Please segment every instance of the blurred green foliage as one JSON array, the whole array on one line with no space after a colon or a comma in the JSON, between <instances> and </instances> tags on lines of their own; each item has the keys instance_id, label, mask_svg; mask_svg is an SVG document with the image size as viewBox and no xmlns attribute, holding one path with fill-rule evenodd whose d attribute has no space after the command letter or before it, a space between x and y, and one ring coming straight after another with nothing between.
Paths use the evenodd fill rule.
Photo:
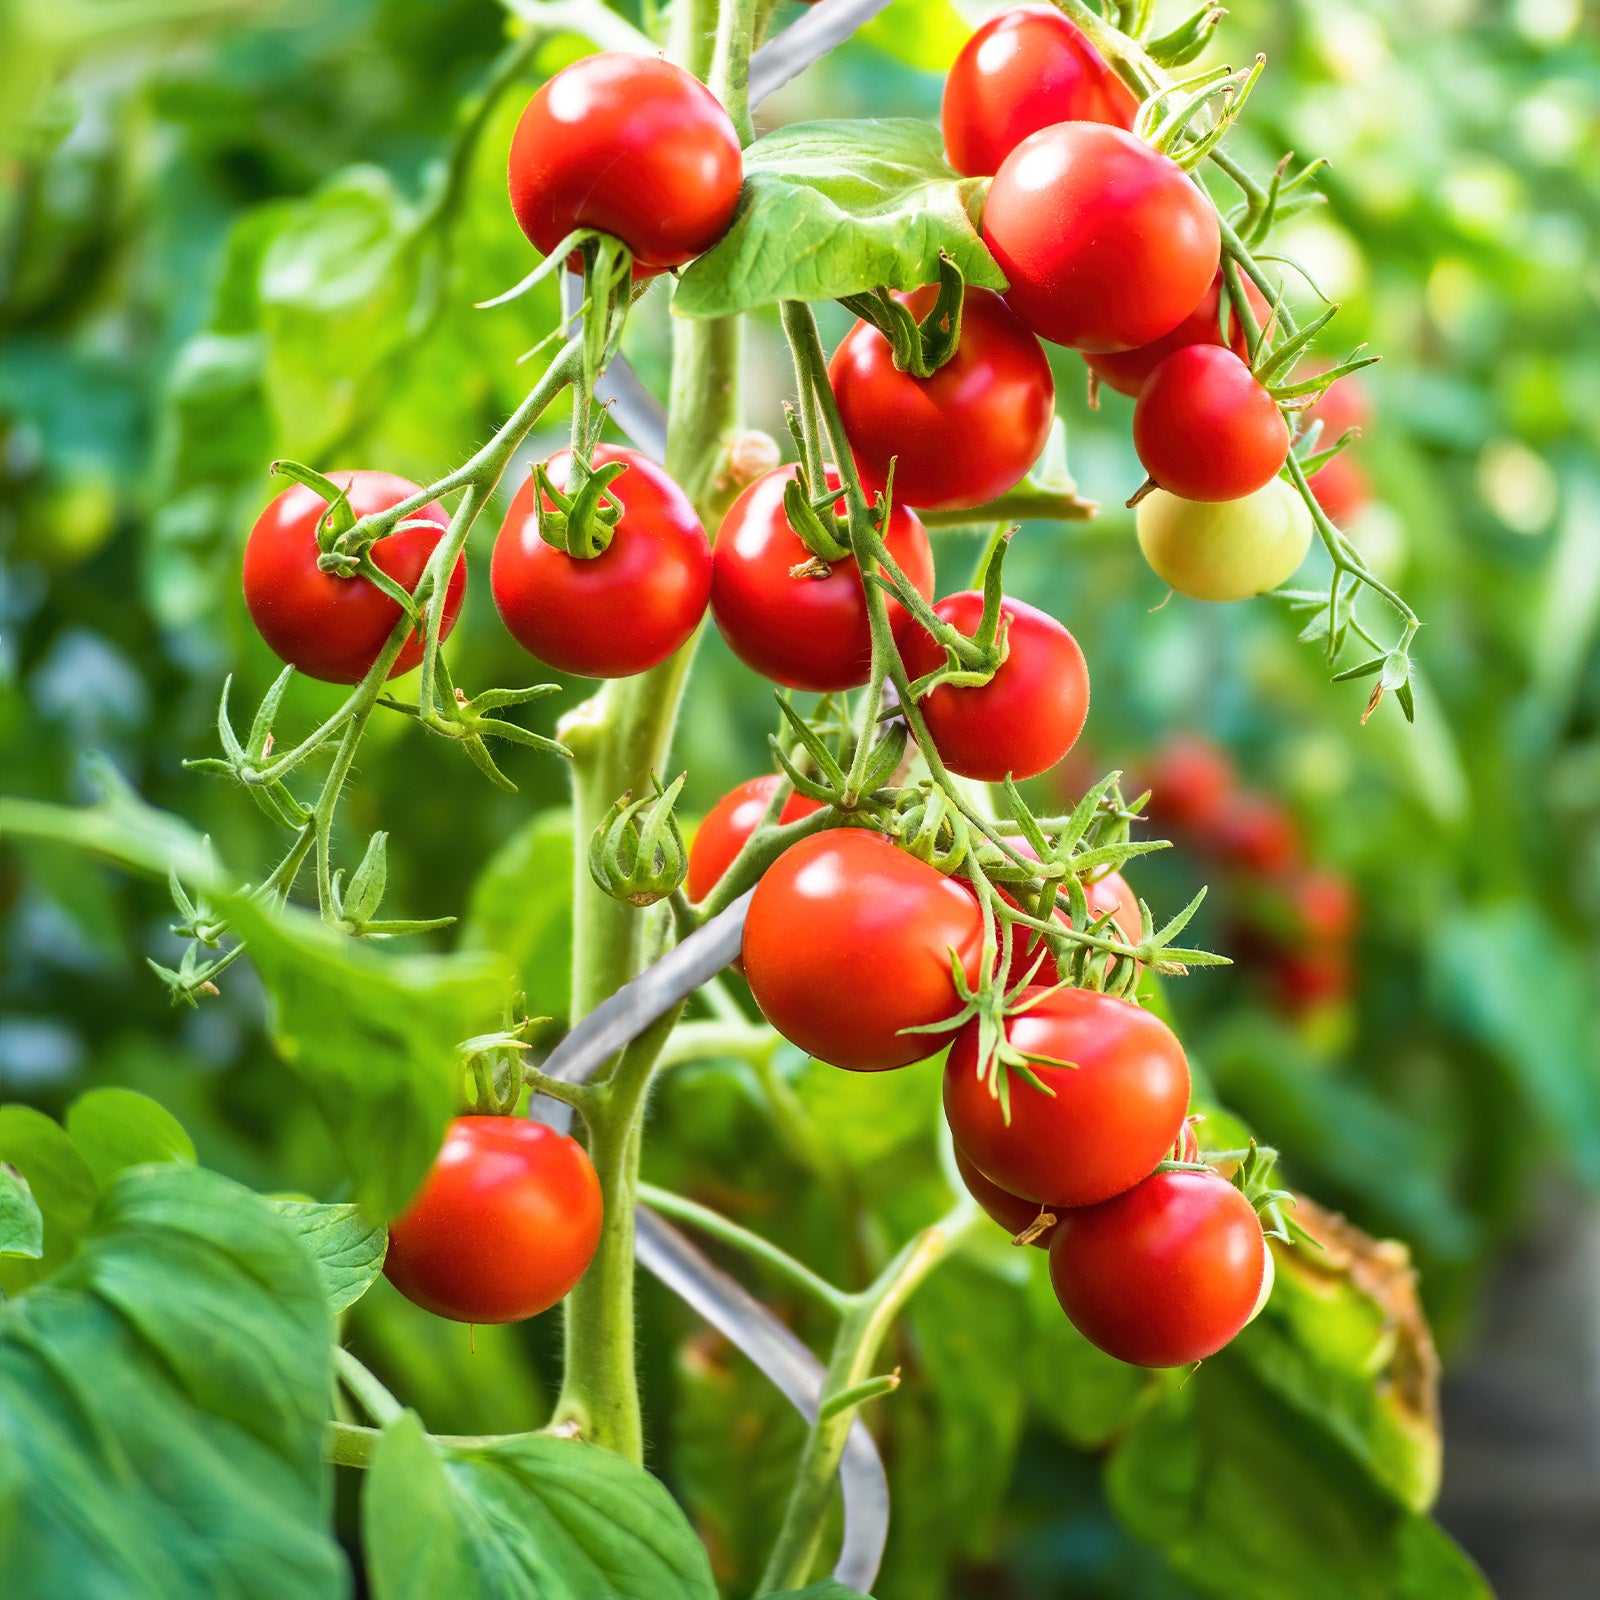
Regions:
<instances>
[{"instance_id":1,"label":"blurred green foliage","mask_svg":"<svg viewBox=\"0 0 1600 1600\"><path fill-rule=\"evenodd\" d=\"M1413 1250L1445 1352L1467 1331L1485 1270L1525 1218L1544 1171L1600 1182L1600 542L1600 143L1592 137L1600 55L1574 0L1316 5L1237 0L1208 59L1270 58L1235 151L1263 171L1286 149L1331 157L1327 207L1290 226L1280 245L1343 310L1330 357L1370 338L1375 416L1357 450L1379 494L1355 537L1423 613L1415 730L1387 703L1361 728L1364 685L1334 687L1286 614L1267 603L1212 609L1162 598L1118 509L1088 527L1027 526L1007 566L1017 591L1066 619L1090 657L1096 697L1088 735L1098 767L1136 765L1172 730L1204 731L1295 811L1321 860L1352 875L1363 903L1357 984L1349 1002L1300 1023L1274 1014L1249 964L1172 986L1178 1025L1224 1101L1281 1148L1293 1183ZM105 751L151 802L189 818L245 876L271 861L270 829L243 797L179 766L210 749L221 676L246 706L276 674L238 597L238 556L275 456L389 468L426 482L469 454L532 382L515 360L550 331L553 293L472 311L526 272L530 255L504 204L502 159L521 94L492 106L475 144L458 142L506 27L494 4L393 0L121 6L25 2L0 20L7 186L0 235L0 757L8 793L81 801L84 752ZM913 1379L875 1411L895 1490L886 1595L1167 1596L1474 1593L1457 1556L1421 1516L1431 1473L1396 1416L1360 1416L1329 1349L1379 1333L1305 1313L1299 1288L1186 1391L1150 1383L1086 1347L1059 1318L1034 1256L989 1240L924 1287L885 1352ZM261 1189L340 1199L340 1160L310 1098L268 1039L332 1026L314 991L269 1026L257 980L242 962L201 1010L173 1010L144 962L175 959L164 890L57 847L1 856L0 1095L59 1114L85 1086L122 1084L154 1095L192 1133L202 1161ZM646 1175L726 1210L847 1284L945 1204L929 1083L848 1078L784 1057L765 1079L730 1061L674 1069L648 1129ZM460 755L393 718L374 724L345 818L350 859L386 828L395 915L463 917L434 950L500 951L554 1027L566 1005L570 844L557 763L513 752L514 797L490 789ZM652 1461L688 1507L731 1594L747 1593L781 1508L799 1423L759 1376L662 1293L643 1299ZM554 1319L476 1334L426 1318L380 1285L353 1310L351 1340L436 1431L483 1432L542 1421L553 1365ZM946 0L898 0L867 31L770 102L764 119L937 114L940 69L965 35ZM678 746L691 811L763 766L772 702L713 636L704 641ZM1055 352L1072 468L1083 491L1114 508L1139 481L1118 396L1089 411L1077 358ZM496 623L485 581L486 518L451 662L458 683L523 682L527 663ZM747 377L750 421L782 437L776 325L757 319ZM1134 874L1158 915L1186 901L1199 869L1175 853ZM630 324L628 354L659 389L665 310L651 295ZM333 689L295 680L284 722L307 726L337 702ZM978 544L950 535L938 548L945 588L964 584ZM581 48L557 35L530 48L523 89ZM1228 948L1227 895L1208 901L1196 938ZM415 1027L459 1038L461 1029L420 997ZM59 1180L87 1217L89 1180L64 1158ZM435 957L437 1010L467 1001ZM346 1028L395 1021L381 993ZM812 1308L773 1301L815 1345Z\"/></svg>"}]
</instances>

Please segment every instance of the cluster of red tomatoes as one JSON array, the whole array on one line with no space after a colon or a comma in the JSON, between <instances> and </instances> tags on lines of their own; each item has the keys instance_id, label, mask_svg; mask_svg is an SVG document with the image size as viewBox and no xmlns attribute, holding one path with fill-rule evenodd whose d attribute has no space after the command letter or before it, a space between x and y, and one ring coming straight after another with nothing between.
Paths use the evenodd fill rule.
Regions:
<instances>
[{"instance_id":1,"label":"cluster of red tomatoes","mask_svg":"<svg viewBox=\"0 0 1600 1600\"><path fill-rule=\"evenodd\" d=\"M1189 735L1169 741L1152 759L1146 779L1152 793L1151 820L1220 870L1232 892L1234 933L1231 946L1243 962L1264 972L1274 1000L1290 1015L1299 1016L1344 999L1350 991L1353 943L1360 911L1353 885L1342 872L1310 863L1301 829L1284 805L1270 796L1243 788L1228 754L1212 743Z\"/></svg>"}]
</instances>

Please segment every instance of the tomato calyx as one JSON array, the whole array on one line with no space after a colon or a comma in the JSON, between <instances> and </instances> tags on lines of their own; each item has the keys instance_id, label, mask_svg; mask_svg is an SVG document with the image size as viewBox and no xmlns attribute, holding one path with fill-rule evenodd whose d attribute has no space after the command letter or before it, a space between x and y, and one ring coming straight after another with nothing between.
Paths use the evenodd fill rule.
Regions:
<instances>
[{"instance_id":1,"label":"tomato calyx","mask_svg":"<svg viewBox=\"0 0 1600 1600\"><path fill-rule=\"evenodd\" d=\"M926 605L913 608L918 622L945 650L945 663L909 684L910 698L917 703L941 685L976 688L988 684L1009 656L1009 619L1003 608L1003 562L1011 541L1019 530L1013 526L996 539L984 565L981 580L983 607L976 630L969 637Z\"/></svg>"},{"instance_id":2,"label":"tomato calyx","mask_svg":"<svg viewBox=\"0 0 1600 1600\"><path fill-rule=\"evenodd\" d=\"M342 868L334 871L329 886L329 914L325 920L332 926L355 937L384 938L439 929L452 924L456 919L450 916L430 919L399 920L374 918L387 888L387 832L379 831L373 834L361 861L346 881Z\"/></svg>"},{"instance_id":3,"label":"tomato calyx","mask_svg":"<svg viewBox=\"0 0 1600 1600\"><path fill-rule=\"evenodd\" d=\"M1250 67L1237 70L1222 64L1193 78L1157 91L1141 106L1134 133L1185 170L1191 171L1210 155L1238 119L1249 96L1265 68L1266 56L1258 54ZM1191 130L1206 110L1212 111L1209 125L1198 136Z\"/></svg>"},{"instance_id":4,"label":"tomato calyx","mask_svg":"<svg viewBox=\"0 0 1600 1600\"><path fill-rule=\"evenodd\" d=\"M484 740L492 737L570 759L574 753L562 742L532 732L505 719L487 713L530 702L560 691L557 684L539 684L520 689L490 689L470 698L459 688L451 684L441 655L434 660L434 688L420 696L418 704L405 703L390 696L380 696L379 703L414 719L429 731L460 743L468 756L491 783L509 793L517 793L517 786L503 773L491 755Z\"/></svg>"},{"instance_id":5,"label":"tomato calyx","mask_svg":"<svg viewBox=\"0 0 1600 1600\"><path fill-rule=\"evenodd\" d=\"M1167 33L1144 43L1145 53L1158 65L1167 69L1186 64L1200 55L1210 43L1218 26L1227 13L1220 5L1206 3Z\"/></svg>"},{"instance_id":6,"label":"tomato calyx","mask_svg":"<svg viewBox=\"0 0 1600 1600\"><path fill-rule=\"evenodd\" d=\"M1191 1125L1200 1119L1191 1117L1185 1124L1173 1156L1157 1165L1155 1172L1195 1172L1213 1174L1229 1182L1243 1194L1261 1220L1264 1236L1286 1243L1321 1243L1285 1213L1284 1207L1292 1207L1298 1202L1294 1192L1275 1186L1272 1172L1280 1154L1275 1148L1259 1145L1253 1138L1243 1150L1200 1151ZM1221 1170L1232 1167L1231 1173Z\"/></svg>"},{"instance_id":7,"label":"tomato calyx","mask_svg":"<svg viewBox=\"0 0 1600 1600\"><path fill-rule=\"evenodd\" d=\"M622 515L621 502L606 492L610 483L628 469L625 461L614 461L595 468L586 450L573 449L566 490L556 489L543 462L532 468L537 490L534 498L537 532L547 544L577 560L592 559L608 549Z\"/></svg>"},{"instance_id":8,"label":"tomato calyx","mask_svg":"<svg viewBox=\"0 0 1600 1600\"><path fill-rule=\"evenodd\" d=\"M627 791L612 806L590 838L587 857L590 874L597 887L612 898L640 907L650 906L678 891L688 872L688 849L673 810L687 774L682 774L664 789L654 772L649 778L654 792L635 800Z\"/></svg>"},{"instance_id":9,"label":"tomato calyx","mask_svg":"<svg viewBox=\"0 0 1600 1600\"><path fill-rule=\"evenodd\" d=\"M778 765L796 793L847 816L857 813L876 825L886 822L888 805L908 747L908 732L903 722L888 722L863 758L857 760L858 751L847 747L832 748L823 735L826 727L798 715L786 691L776 696L786 726L796 742L791 747L774 735L768 741ZM840 739L849 740L848 726L836 730Z\"/></svg>"},{"instance_id":10,"label":"tomato calyx","mask_svg":"<svg viewBox=\"0 0 1600 1600\"><path fill-rule=\"evenodd\" d=\"M928 379L953 357L960 343L965 280L957 264L942 251L938 259L938 295L930 311L919 321L903 302L882 286L865 293L842 297L840 303L879 331L890 344L894 369L918 379Z\"/></svg>"}]
</instances>

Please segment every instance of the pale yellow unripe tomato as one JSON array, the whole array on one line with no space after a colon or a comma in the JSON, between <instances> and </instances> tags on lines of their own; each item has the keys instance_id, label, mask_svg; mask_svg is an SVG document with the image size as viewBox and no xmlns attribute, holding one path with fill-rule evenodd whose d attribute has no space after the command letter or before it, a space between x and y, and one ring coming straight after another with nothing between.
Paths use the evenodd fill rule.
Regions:
<instances>
[{"instance_id":1,"label":"pale yellow unripe tomato","mask_svg":"<svg viewBox=\"0 0 1600 1600\"><path fill-rule=\"evenodd\" d=\"M1208 503L1186 501L1160 489L1150 492L1135 508L1139 544L1151 569L1177 592L1198 600L1223 601L1247 598L1279 586L1299 568L1314 533L1310 513L1293 485L1277 477L1255 493L1236 500Z\"/></svg>"}]
</instances>

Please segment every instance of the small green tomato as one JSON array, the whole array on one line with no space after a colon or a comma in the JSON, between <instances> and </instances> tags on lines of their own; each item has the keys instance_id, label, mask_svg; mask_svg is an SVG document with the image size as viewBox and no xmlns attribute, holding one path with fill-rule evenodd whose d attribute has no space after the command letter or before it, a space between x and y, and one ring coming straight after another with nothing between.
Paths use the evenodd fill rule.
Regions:
<instances>
[{"instance_id":1,"label":"small green tomato","mask_svg":"<svg viewBox=\"0 0 1600 1600\"><path fill-rule=\"evenodd\" d=\"M1173 589L1192 598L1211 601L1237 600L1256 595L1280 585L1296 571L1308 550L1313 530L1310 514L1294 487L1277 477L1255 492L1239 499L1212 503L1191 502L1157 488L1137 504L1136 523L1139 544L1151 568Z\"/></svg>"}]
</instances>

